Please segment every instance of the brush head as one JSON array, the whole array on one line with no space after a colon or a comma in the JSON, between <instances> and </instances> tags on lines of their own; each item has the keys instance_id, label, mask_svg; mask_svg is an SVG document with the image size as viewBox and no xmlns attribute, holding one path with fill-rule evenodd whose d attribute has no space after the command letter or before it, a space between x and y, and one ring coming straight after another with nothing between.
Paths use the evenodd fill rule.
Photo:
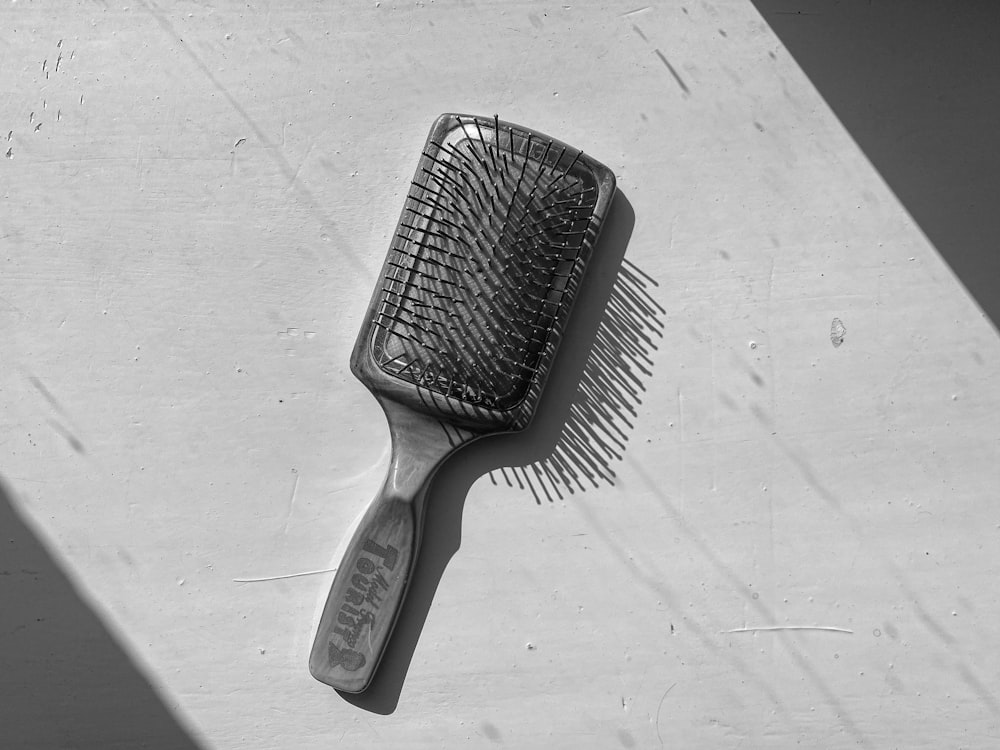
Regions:
<instances>
[{"instance_id":1,"label":"brush head","mask_svg":"<svg viewBox=\"0 0 1000 750\"><path fill-rule=\"evenodd\" d=\"M437 119L426 143L352 358L352 370L373 392L439 418L484 431L523 428L529 422L614 191L614 176L607 168L577 150L537 132L492 118L447 114Z\"/></svg>"}]
</instances>

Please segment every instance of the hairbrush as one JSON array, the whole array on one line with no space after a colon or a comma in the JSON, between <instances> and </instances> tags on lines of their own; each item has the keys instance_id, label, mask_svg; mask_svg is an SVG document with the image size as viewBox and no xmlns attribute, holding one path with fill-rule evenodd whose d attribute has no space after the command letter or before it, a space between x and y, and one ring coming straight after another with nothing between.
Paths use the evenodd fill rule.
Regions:
<instances>
[{"instance_id":1,"label":"hairbrush","mask_svg":"<svg viewBox=\"0 0 1000 750\"><path fill-rule=\"evenodd\" d=\"M335 575L310 655L309 670L315 678L347 693L367 689L389 638L409 582L419 546L427 490L434 473L447 456L466 443L488 434L521 430L529 424L615 189L615 177L608 168L566 144L539 133L498 119L446 113L434 121L351 358L351 371L373 393L385 412L393 444L384 486L362 516Z\"/></svg>"}]
</instances>

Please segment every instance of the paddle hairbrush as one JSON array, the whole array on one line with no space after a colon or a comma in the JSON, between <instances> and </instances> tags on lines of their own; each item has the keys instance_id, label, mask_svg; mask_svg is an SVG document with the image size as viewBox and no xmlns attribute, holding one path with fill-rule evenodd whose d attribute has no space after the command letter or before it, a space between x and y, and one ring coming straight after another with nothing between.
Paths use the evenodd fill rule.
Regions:
<instances>
[{"instance_id":1,"label":"paddle hairbrush","mask_svg":"<svg viewBox=\"0 0 1000 750\"><path fill-rule=\"evenodd\" d=\"M347 692L361 692L368 686L389 637L408 584L420 540L424 503L430 479L442 461L460 446L486 434L524 429L531 419L587 263L614 193L615 178L609 169L575 149L540 133L492 118L446 114L435 121L423 151L390 248L352 355L350 368L379 400L389 423L393 449L385 482L360 522L334 578L310 656L309 669L316 679Z\"/></svg>"}]
</instances>

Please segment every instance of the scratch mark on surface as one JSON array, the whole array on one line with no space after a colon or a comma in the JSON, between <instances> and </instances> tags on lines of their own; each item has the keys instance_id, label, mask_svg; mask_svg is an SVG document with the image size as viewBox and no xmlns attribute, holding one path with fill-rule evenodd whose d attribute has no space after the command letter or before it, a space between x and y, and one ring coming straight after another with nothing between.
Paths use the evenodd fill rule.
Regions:
<instances>
[{"instance_id":1,"label":"scratch mark on surface","mask_svg":"<svg viewBox=\"0 0 1000 750\"><path fill-rule=\"evenodd\" d=\"M914 609L918 617L930 631L936 635L944 642L949 645L955 644L955 638L929 613L920 600L917 593L903 578L902 571L897 568L891 561L887 561L887 564L897 577L902 581L904 593L912 600ZM861 535L856 530L855 533ZM852 522L855 522L852 517Z\"/></svg>"},{"instance_id":2,"label":"scratch mark on surface","mask_svg":"<svg viewBox=\"0 0 1000 750\"><path fill-rule=\"evenodd\" d=\"M656 724L657 736L662 748L663 746L663 741L660 732L659 723L662 706L669 692L678 684L676 682L669 686L663 694L658 705L655 723Z\"/></svg>"},{"instance_id":3,"label":"scratch mark on surface","mask_svg":"<svg viewBox=\"0 0 1000 750\"><path fill-rule=\"evenodd\" d=\"M34 376L29 376L29 380L55 411L65 416L66 412L65 410L58 401L40 380Z\"/></svg>"},{"instance_id":4,"label":"scratch mark on surface","mask_svg":"<svg viewBox=\"0 0 1000 750\"><path fill-rule=\"evenodd\" d=\"M680 435L681 443L685 443L684 409L684 398L680 389L678 388L677 394Z\"/></svg>"},{"instance_id":5,"label":"scratch mark on surface","mask_svg":"<svg viewBox=\"0 0 1000 750\"><path fill-rule=\"evenodd\" d=\"M628 17L640 14L647 11L651 10L651 6L645 6L623 13L621 17Z\"/></svg>"},{"instance_id":6,"label":"scratch mark on surface","mask_svg":"<svg viewBox=\"0 0 1000 750\"><path fill-rule=\"evenodd\" d=\"M283 534L287 534L289 524L296 500L297 487L299 480L299 474L297 470L293 469L294 477L293 485L288 503L285 522L283 530Z\"/></svg>"},{"instance_id":7,"label":"scratch mark on surface","mask_svg":"<svg viewBox=\"0 0 1000 750\"><path fill-rule=\"evenodd\" d=\"M314 195L306 187L295 183L296 171L257 122L216 76L208 66L189 45L185 43L157 4L151 0L139 0L141 5L154 17L158 24L168 35L179 43L180 47L199 70L223 96L230 105L243 119L252 130L290 184L294 185L299 197L311 210L315 217L321 220L327 231L334 232L334 221L330 218ZM337 246L341 251L353 264L357 273L365 277L371 275L355 254L348 243L338 232L337 237ZM301 42L301 38L286 28L285 32ZM281 144L284 145L284 131Z\"/></svg>"},{"instance_id":8,"label":"scratch mark on surface","mask_svg":"<svg viewBox=\"0 0 1000 750\"><path fill-rule=\"evenodd\" d=\"M57 421L51 419L47 421L51 427L63 437L74 451L82 455L87 452L82 442L71 432Z\"/></svg>"},{"instance_id":9,"label":"scratch mark on surface","mask_svg":"<svg viewBox=\"0 0 1000 750\"><path fill-rule=\"evenodd\" d=\"M738 628L719 632L724 633L745 633L788 630L801 631L805 630L833 632L853 634L854 630L830 626L794 625L789 625L785 626L762 626Z\"/></svg>"},{"instance_id":10,"label":"scratch mark on surface","mask_svg":"<svg viewBox=\"0 0 1000 750\"><path fill-rule=\"evenodd\" d=\"M640 36L644 41L648 42L647 38L638 26L632 23L632 28L636 34Z\"/></svg>"},{"instance_id":11,"label":"scratch mark on surface","mask_svg":"<svg viewBox=\"0 0 1000 750\"><path fill-rule=\"evenodd\" d=\"M339 568L335 567L333 568L321 569L294 573L260 577L244 578L232 578L233 582L238 583L245 583L262 582L287 579L321 574L335 572Z\"/></svg>"},{"instance_id":12,"label":"scratch mark on surface","mask_svg":"<svg viewBox=\"0 0 1000 750\"><path fill-rule=\"evenodd\" d=\"M958 667L959 674L966 683L977 695L981 701L989 707L995 716L1000 716L1000 705L993 694L981 680L974 675L969 667L961 663Z\"/></svg>"},{"instance_id":13,"label":"scratch mark on surface","mask_svg":"<svg viewBox=\"0 0 1000 750\"><path fill-rule=\"evenodd\" d=\"M659 49L654 49L656 54L667 68L679 86L685 94L690 95L690 90L686 84L672 65L665 56Z\"/></svg>"},{"instance_id":14,"label":"scratch mark on surface","mask_svg":"<svg viewBox=\"0 0 1000 750\"><path fill-rule=\"evenodd\" d=\"M142 154L141 150L142 142L141 136L138 140L135 164L136 176L141 188L142 174Z\"/></svg>"},{"instance_id":15,"label":"scratch mark on surface","mask_svg":"<svg viewBox=\"0 0 1000 750\"><path fill-rule=\"evenodd\" d=\"M9 310L18 313L20 317L25 317L26 315L25 311L15 305L8 299L0 295L0 304L3 304ZM5 239L13 234L8 232L8 234L0 235L0 240ZM7 158L13 158L9 148Z\"/></svg>"},{"instance_id":16,"label":"scratch mark on surface","mask_svg":"<svg viewBox=\"0 0 1000 750\"><path fill-rule=\"evenodd\" d=\"M310 144L305 154L289 180L288 185L286 189L293 187L297 183L299 176L315 145L315 141L310 143Z\"/></svg>"},{"instance_id":17,"label":"scratch mark on surface","mask_svg":"<svg viewBox=\"0 0 1000 750\"><path fill-rule=\"evenodd\" d=\"M631 455L627 455L627 459L642 481L672 519L720 573L729 579L734 589L746 586L740 575L726 563L719 556L686 519L682 509L677 507L665 494L662 487L651 478ZM849 731L862 745L865 737L853 720L850 712L797 648L795 639L777 639L778 646L785 649L805 678L809 679L837 714L837 718L845 730ZM731 655L729 659L733 665L748 678L756 682L757 686L776 708L784 710L784 705L768 680L759 675L737 656ZM715 644L714 634L702 633L696 621L689 621L684 628L693 630L695 635L706 645L710 642ZM759 601L750 599L752 606L766 617L768 608ZM601 532L601 526L594 526L595 531ZM645 582L640 575L637 580ZM659 588L652 588L659 593Z\"/></svg>"}]
</instances>

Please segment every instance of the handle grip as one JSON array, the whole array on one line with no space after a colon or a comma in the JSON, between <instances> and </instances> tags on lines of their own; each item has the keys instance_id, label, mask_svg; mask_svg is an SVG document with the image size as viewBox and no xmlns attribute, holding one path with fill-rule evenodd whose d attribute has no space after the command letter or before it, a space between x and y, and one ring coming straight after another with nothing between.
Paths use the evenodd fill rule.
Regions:
<instances>
[{"instance_id":1,"label":"handle grip","mask_svg":"<svg viewBox=\"0 0 1000 750\"><path fill-rule=\"evenodd\" d=\"M362 518L338 568L321 618L309 660L309 670L316 679L342 691L354 693L365 691L371 681L397 618L411 575L421 537L424 501L429 483L441 462L458 447L476 438L478 434L454 428L448 434L439 421L376 394L388 420L392 441L392 453L386 478L381 490Z\"/></svg>"},{"instance_id":2,"label":"handle grip","mask_svg":"<svg viewBox=\"0 0 1000 750\"><path fill-rule=\"evenodd\" d=\"M334 578L309 659L309 671L317 679L340 690L353 693L363 691L371 681L393 627L406 591L418 547L421 524L419 503L386 494L383 488L361 520Z\"/></svg>"}]
</instances>

